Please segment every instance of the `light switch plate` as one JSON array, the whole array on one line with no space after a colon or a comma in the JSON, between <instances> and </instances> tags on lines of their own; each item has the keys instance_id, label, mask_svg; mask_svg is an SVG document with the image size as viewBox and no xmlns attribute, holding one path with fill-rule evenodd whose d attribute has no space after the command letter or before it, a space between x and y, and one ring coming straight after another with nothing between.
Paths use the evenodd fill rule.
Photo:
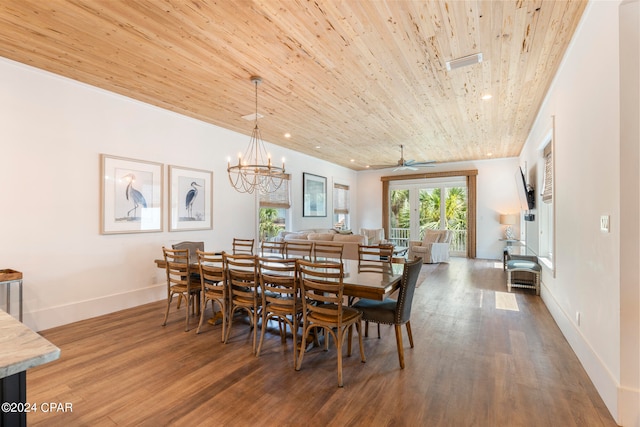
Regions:
<instances>
[{"instance_id":1,"label":"light switch plate","mask_svg":"<svg viewBox=\"0 0 640 427\"><path fill-rule=\"evenodd\" d=\"M600 227L601 231L605 232L609 232L610 228L610 223L609 218L611 218L607 215L603 215L600 219Z\"/></svg>"}]
</instances>

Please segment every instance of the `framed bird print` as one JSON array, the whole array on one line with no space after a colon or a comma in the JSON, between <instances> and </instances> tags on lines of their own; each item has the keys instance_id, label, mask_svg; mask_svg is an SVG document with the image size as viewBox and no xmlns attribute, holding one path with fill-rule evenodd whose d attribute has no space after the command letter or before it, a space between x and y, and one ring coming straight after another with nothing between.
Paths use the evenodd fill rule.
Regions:
<instances>
[{"instance_id":1,"label":"framed bird print","mask_svg":"<svg viewBox=\"0 0 640 427\"><path fill-rule=\"evenodd\" d=\"M213 228L212 208L213 190L213 172L169 165L169 227L169 231L204 230Z\"/></svg>"},{"instance_id":2,"label":"framed bird print","mask_svg":"<svg viewBox=\"0 0 640 427\"><path fill-rule=\"evenodd\" d=\"M162 224L163 164L113 156L101 154L101 234L156 232L162 231Z\"/></svg>"}]
</instances>

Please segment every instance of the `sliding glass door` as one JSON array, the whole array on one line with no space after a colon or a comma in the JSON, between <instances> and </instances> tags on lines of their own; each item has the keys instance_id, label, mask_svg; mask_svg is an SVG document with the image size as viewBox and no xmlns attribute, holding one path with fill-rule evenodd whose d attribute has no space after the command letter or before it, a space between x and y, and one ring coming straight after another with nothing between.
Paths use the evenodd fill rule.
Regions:
<instances>
[{"instance_id":1,"label":"sliding glass door","mask_svg":"<svg viewBox=\"0 0 640 427\"><path fill-rule=\"evenodd\" d=\"M399 246L407 246L410 240L422 240L426 229L447 229L452 230L454 234L451 249L451 255L464 256L467 252L467 195L466 178L456 178L415 180L408 182L398 181L390 186L389 207L390 240Z\"/></svg>"}]
</instances>

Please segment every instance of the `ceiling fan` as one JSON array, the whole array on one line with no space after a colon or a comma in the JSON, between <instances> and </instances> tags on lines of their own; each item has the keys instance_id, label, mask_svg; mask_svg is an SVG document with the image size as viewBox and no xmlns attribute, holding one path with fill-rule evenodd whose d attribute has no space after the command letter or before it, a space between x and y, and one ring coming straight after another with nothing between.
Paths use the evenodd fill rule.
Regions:
<instances>
[{"instance_id":1,"label":"ceiling fan","mask_svg":"<svg viewBox=\"0 0 640 427\"><path fill-rule=\"evenodd\" d=\"M401 152L401 156L396 164L384 165L372 165L368 167L371 169L381 169L394 168L393 171L410 170L417 170L421 167L433 167L436 162L434 161L425 161L417 162L414 160L404 160L404 146L400 144Z\"/></svg>"}]
</instances>

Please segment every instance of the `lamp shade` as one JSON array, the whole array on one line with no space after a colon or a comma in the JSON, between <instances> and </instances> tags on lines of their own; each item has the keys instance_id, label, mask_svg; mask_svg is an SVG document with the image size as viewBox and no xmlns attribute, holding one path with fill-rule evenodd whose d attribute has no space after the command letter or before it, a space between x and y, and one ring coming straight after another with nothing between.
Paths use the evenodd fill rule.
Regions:
<instances>
[{"instance_id":1,"label":"lamp shade","mask_svg":"<svg viewBox=\"0 0 640 427\"><path fill-rule=\"evenodd\" d=\"M505 215L500 215L500 224L503 225L515 225L517 219L516 215L512 214L503 214Z\"/></svg>"}]
</instances>

